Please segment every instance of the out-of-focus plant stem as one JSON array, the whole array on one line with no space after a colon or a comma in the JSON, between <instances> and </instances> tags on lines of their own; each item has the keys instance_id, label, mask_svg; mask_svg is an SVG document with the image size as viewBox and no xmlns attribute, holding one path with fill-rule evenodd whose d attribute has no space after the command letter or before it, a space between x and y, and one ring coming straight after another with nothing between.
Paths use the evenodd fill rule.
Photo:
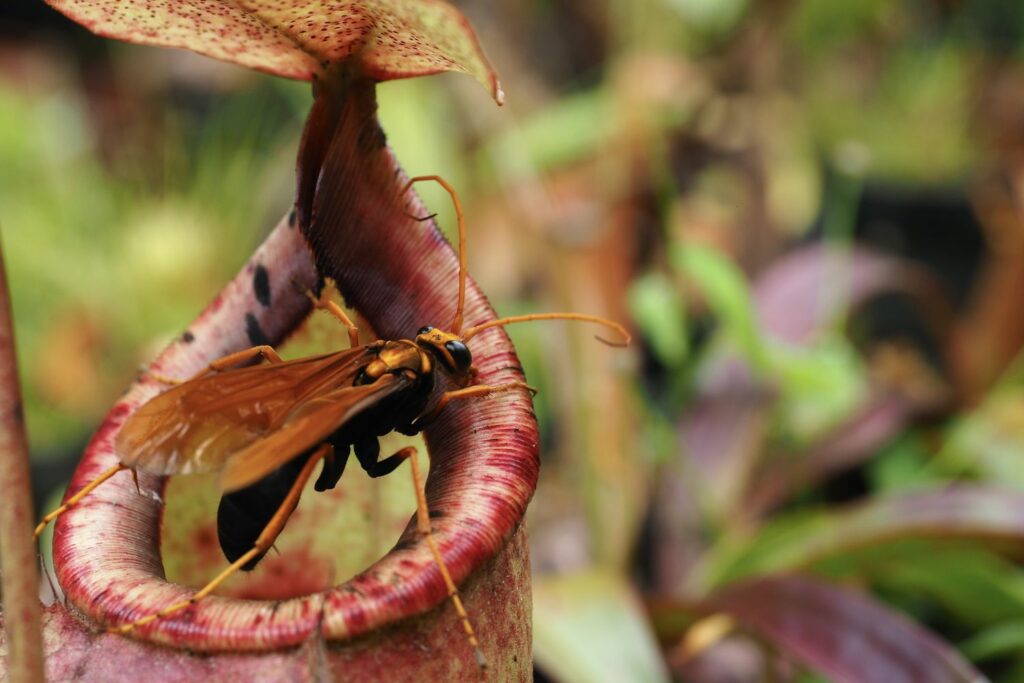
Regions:
<instances>
[{"instance_id":1,"label":"out-of-focus plant stem","mask_svg":"<svg viewBox=\"0 0 1024 683\"><path fill-rule=\"evenodd\" d=\"M33 683L44 680L40 610L36 553L32 533L33 510L29 474L28 452L15 354L13 325L2 252L0 247L0 495L4 501L0 508L0 578L2 582L3 620L8 648L8 679L14 683Z\"/></svg>"}]
</instances>

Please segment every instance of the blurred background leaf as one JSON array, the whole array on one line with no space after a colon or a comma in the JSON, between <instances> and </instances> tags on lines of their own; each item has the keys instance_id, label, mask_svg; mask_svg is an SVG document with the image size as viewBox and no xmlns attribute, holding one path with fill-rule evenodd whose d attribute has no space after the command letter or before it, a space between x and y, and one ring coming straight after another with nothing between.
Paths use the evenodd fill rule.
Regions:
<instances>
[{"instance_id":1,"label":"blurred background leaf","mask_svg":"<svg viewBox=\"0 0 1024 683\"><path fill-rule=\"evenodd\" d=\"M539 681L601 681L630 670L638 680L879 680L856 661L823 655L822 634L781 635L786 602L754 601L743 586L793 587L820 609L891 619L909 642L929 642L945 676L1024 682L1020 500L1024 492L1023 381L1024 201L1024 6L995 0L911 0L832 3L797 0L465 1L456 3L469 15L509 94L501 110L471 80L452 75L382 84L379 110L389 141L409 174L441 173L459 189L468 219L470 268L502 314L570 309L629 321L637 335L628 352L596 344L586 326L541 324L510 329L536 396L545 467L530 513ZM291 203L295 148L310 89L176 51L139 48L98 40L39 3L17 0L0 9L0 226L8 261L35 466L46 491L60 489L89 431L145 359L176 334L221 286ZM344 337L312 326L289 341L286 357L336 346ZM857 620L836 619L831 636L883 657ZM446 195L427 186L422 192L449 235L455 219ZM726 604L746 595L759 610L756 623ZM358 569L336 560L333 579ZM357 553L377 553L376 537Z\"/></svg>"}]
</instances>

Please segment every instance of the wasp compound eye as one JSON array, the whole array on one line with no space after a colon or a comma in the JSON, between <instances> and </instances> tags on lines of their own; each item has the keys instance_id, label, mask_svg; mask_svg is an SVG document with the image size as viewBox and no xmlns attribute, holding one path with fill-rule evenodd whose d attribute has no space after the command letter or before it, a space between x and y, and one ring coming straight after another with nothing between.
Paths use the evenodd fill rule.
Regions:
<instances>
[{"instance_id":1,"label":"wasp compound eye","mask_svg":"<svg viewBox=\"0 0 1024 683\"><path fill-rule=\"evenodd\" d=\"M451 356L454 362L456 368L465 370L469 368L472 363L472 359L470 351L462 341L454 340L446 342L444 346L446 350Z\"/></svg>"},{"instance_id":2,"label":"wasp compound eye","mask_svg":"<svg viewBox=\"0 0 1024 683\"><path fill-rule=\"evenodd\" d=\"M433 330L434 328L431 326L425 326L421 328L418 330L417 335L423 335L427 334Z\"/></svg>"}]
</instances>

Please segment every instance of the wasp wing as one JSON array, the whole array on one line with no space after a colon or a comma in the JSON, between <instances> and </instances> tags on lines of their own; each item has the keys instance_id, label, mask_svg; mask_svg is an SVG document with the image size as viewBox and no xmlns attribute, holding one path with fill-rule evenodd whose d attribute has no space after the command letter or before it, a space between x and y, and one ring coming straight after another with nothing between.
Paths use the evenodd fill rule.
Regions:
<instances>
[{"instance_id":1,"label":"wasp wing","mask_svg":"<svg viewBox=\"0 0 1024 683\"><path fill-rule=\"evenodd\" d=\"M314 447L326 439L339 428L360 414L363 410L410 385L410 380L403 375L386 374L370 384L343 387L314 398L299 406L281 427L233 454L226 462L219 479L221 491L228 493L255 483L297 455Z\"/></svg>"},{"instance_id":2,"label":"wasp wing","mask_svg":"<svg viewBox=\"0 0 1024 683\"><path fill-rule=\"evenodd\" d=\"M364 346L335 353L274 364L246 367L203 376L170 389L144 404L123 426L116 439L115 448L123 465L162 475L218 471L231 455L282 426L306 404L341 387L350 387L360 369L375 356Z\"/></svg>"}]
</instances>

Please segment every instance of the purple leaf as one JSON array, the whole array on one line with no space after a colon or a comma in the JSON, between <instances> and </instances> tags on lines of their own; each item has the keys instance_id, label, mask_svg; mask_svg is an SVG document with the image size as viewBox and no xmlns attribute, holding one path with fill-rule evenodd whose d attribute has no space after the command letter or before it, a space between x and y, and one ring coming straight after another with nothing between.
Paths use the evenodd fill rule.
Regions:
<instances>
[{"instance_id":1,"label":"purple leaf","mask_svg":"<svg viewBox=\"0 0 1024 683\"><path fill-rule=\"evenodd\" d=\"M798 250L774 263L752 286L761 331L773 339L805 347L848 310L886 291L904 291L916 297L937 322L941 317L941 299L932 281L921 271L904 262L859 247L842 254L832 254L826 246L814 245ZM760 488L755 482L756 462L764 453L765 417L773 403L773 390L763 378L754 377L741 359L716 357L705 366L697 396L680 423L680 439L693 464L690 476L696 477L700 489L708 492L707 508L714 514L729 515L748 490ZM773 504L792 491L789 471L777 469L793 462L798 472L793 484L811 483L841 468L859 463L922 411L934 410L941 397L905 395L888 387L874 387L846 424L839 425L803 458L788 457L773 465L769 473L775 480L770 484L771 494L763 504Z\"/></svg>"},{"instance_id":2,"label":"purple leaf","mask_svg":"<svg viewBox=\"0 0 1024 683\"><path fill-rule=\"evenodd\" d=\"M711 599L711 607L728 614L759 637L808 666L838 682L859 683L955 683L976 683L986 679L968 664L952 647L928 631L868 596L805 577L790 576L757 580L733 587Z\"/></svg>"},{"instance_id":3,"label":"purple leaf","mask_svg":"<svg viewBox=\"0 0 1024 683\"><path fill-rule=\"evenodd\" d=\"M845 312L884 292L900 291L909 294L921 303L923 311L937 327L943 327L948 320L943 293L925 272L909 263L857 246L841 252L820 244L799 249L775 262L753 285L756 310L763 330L778 340L800 345L807 344Z\"/></svg>"}]
</instances>

